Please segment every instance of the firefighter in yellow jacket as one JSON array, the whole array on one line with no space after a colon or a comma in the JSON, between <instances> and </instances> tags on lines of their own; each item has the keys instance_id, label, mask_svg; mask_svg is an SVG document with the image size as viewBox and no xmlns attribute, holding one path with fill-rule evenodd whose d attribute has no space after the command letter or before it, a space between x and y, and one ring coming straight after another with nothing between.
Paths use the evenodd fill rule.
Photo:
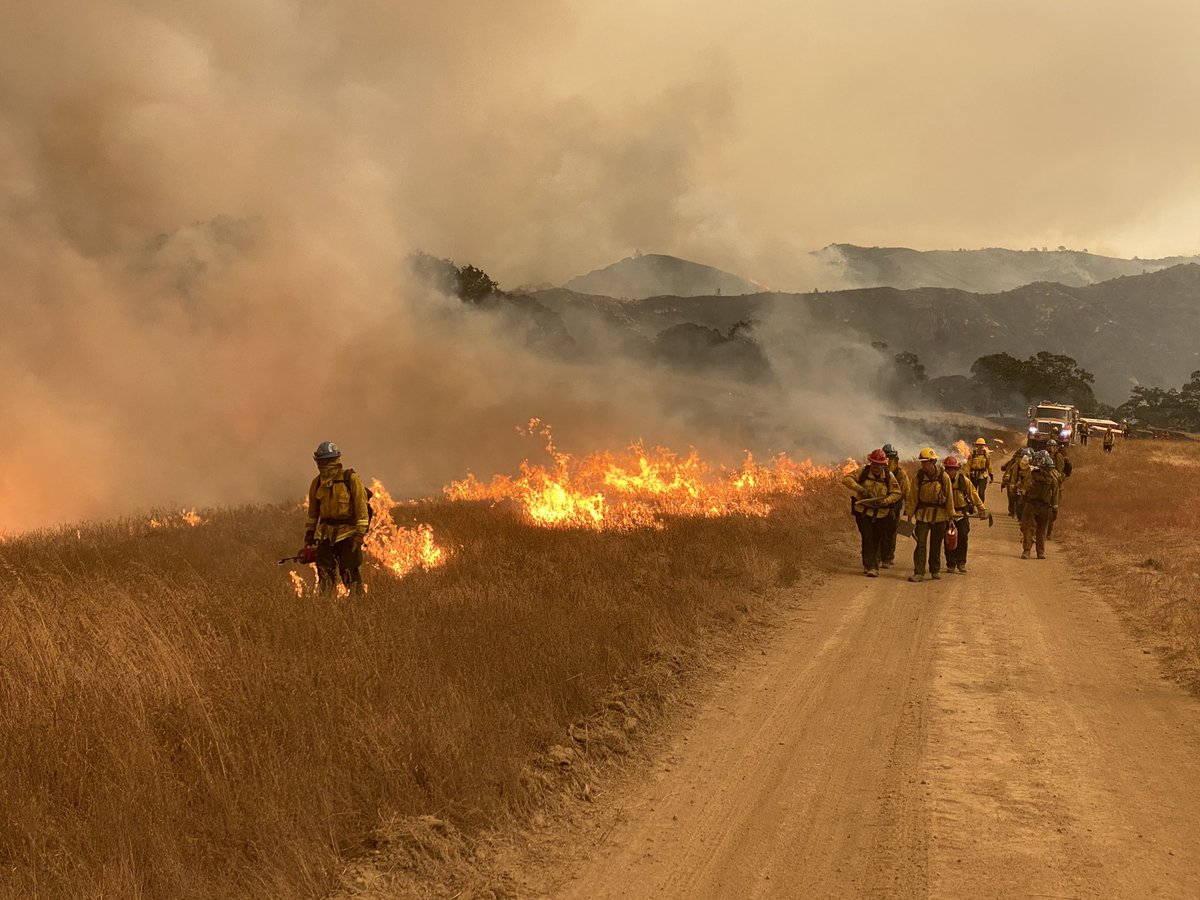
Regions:
<instances>
[{"instance_id":1,"label":"firefighter in yellow jacket","mask_svg":"<svg viewBox=\"0 0 1200 900\"><path fill-rule=\"evenodd\" d=\"M942 548L948 523L956 517L952 485L949 476L938 468L937 456L933 448L923 448L918 455L920 467L909 483L909 490L905 506L906 519L915 520L914 574L908 578L912 582L922 582L926 569L926 553L930 577L935 580L940 578Z\"/></svg>"},{"instance_id":2,"label":"firefighter in yellow jacket","mask_svg":"<svg viewBox=\"0 0 1200 900\"><path fill-rule=\"evenodd\" d=\"M953 487L953 497L956 514L954 521L958 534L956 547L952 550L947 547L945 552L947 573L967 574L966 566L971 516L988 517L990 525L991 518L980 495L976 490L973 481L962 472L960 462L954 455L945 458L943 465Z\"/></svg>"},{"instance_id":3,"label":"firefighter in yellow jacket","mask_svg":"<svg viewBox=\"0 0 1200 900\"><path fill-rule=\"evenodd\" d=\"M892 507L902 500L899 482L889 470L887 457L882 449L876 449L867 457L867 465L857 473L846 474L842 483L854 493L851 506L862 540L861 554L864 574L869 577L878 577L884 540L890 524Z\"/></svg>"},{"instance_id":4,"label":"firefighter in yellow jacket","mask_svg":"<svg viewBox=\"0 0 1200 900\"><path fill-rule=\"evenodd\" d=\"M968 475L982 500L986 495L987 484L994 481L994 473L992 468L991 453L986 441L983 437L978 437L967 461Z\"/></svg>"},{"instance_id":5,"label":"firefighter in yellow jacket","mask_svg":"<svg viewBox=\"0 0 1200 900\"><path fill-rule=\"evenodd\" d=\"M1022 559L1030 559L1030 550L1036 545L1038 559L1045 559L1045 545L1046 531L1053 514L1057 511L1060 499L1061 481L1052 457L1043 450L1035 459L1024 483L1025 501L1021 523L1023 547Z\"/></svg>"},{"instance_id":6,"label":"firefighter in yellow jacket","mask_svg":"<svg viewBox=\"0 0 1200 900\"><path fill-rule=\"evenodd\" d=\"M362 544L367 534L370 518L366 491L357 473L342 466L340 449L331 440L320 443L314 454L319 473L311 483L308 495L308 517L304 539L305 546L317 546L318 584L322 592L332 592L338 578L352 592L361 593Z\"/></svg>"}]
</instances>

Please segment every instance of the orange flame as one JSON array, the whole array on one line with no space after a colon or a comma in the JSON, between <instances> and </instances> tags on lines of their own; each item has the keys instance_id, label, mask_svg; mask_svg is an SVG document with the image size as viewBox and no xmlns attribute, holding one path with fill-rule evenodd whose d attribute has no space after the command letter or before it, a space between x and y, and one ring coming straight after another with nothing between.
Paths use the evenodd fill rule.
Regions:
<instances>
[{"instance_id":1,"label":"orange flame","mask_svg":"<svg viewBox=\"0 0 1200 900\"><path fill-rule=\"evenodd\" d=\"M449 557L449 552L435 543L431 527L425 523L410 529L398 526L390 515L392 509L398 505L378 479L373 479L371 486L373 494L371 501L374 512L372 527L363 544L364 551L384 569L399 577L403 577L418 569L427 570L443 565Z\"/></svg>"},{"instance_id":2,"label":"orange flame","mask_svg":"<svg viewBox=\"0 0 1200 900\"><path fill-rule=\"evenodd\" d=\"M196 509L182 510L178 516L165 516L162 520L152 517L147 524L151 530L166 528L179 528L185 526L194 527L203 524L204 520L197 514Z\"/></svg>"},{"instance_id":3,"label":"orange flame","mask_svg":"<svg viewBox=\"0 0 1200 900\"><path fill-rule=\"evenodd\" d=\"M646 448L642 442L633 443L623 454L595 453L578 459L556 450L549 427L534 419L526 433L545 435L552 465L522 463L519 477L497 475L486 485L470 475L445 487L444 492L452 500L514 501L532 523L546 527L602 529L660 528L664 516L714 517L732 515L766 516L771 510L770 497L801 494L814 478L829 478L840 472L805 461L797 463L783 453L763 465L747 453L742 465L734 470L712 469L693 449L684 457L665 447ZM849 470L857 469L858 463L849 460Z\"/></svg>"}]
</instances>

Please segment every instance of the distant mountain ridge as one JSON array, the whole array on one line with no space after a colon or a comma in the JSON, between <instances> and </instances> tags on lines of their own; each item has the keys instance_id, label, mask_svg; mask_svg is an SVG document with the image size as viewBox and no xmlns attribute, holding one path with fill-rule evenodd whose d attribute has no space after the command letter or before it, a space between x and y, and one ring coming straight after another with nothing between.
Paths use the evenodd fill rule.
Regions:
<instances>
[{"instance_id":1,"label":"distant mountain ridge","mask_svg":"<svg viewBox=\"0 0 1200 900\"><path fill-rule=\"evenodd\" d=\"M1076 287L1099 283L1123 276L1147 274L1184 263L1200 263L1200 256L1174 257L1150 260L1113 258L1076 250L1012 250L999 248L921 251L898 247L866 247L835 243L811 255L829 274L831 287L893 287L903 289L930 287L954 288L979 293L997 293L1037 282L1052 282Z\"/></svg>"},{"instance_id":2,"label":"distant mountain ridge","mask_svg":"<svg viewBox=\"0 0 1200 900\"><path fill-rule=\"evenodd\" d=\"M943 287L902 288L880 287L798 294L764 293L742 296L658 296L631 303L599 296L584 297L565 289L535 292L530 296L563 318L572 333L579 334L586 322L603 323L636 341L645 341L686 322L729 335L742 323L777 323L781 317L797 317L818 341L821 334L852 332L859 340L885 342L893 352L907 350L917 353L932 375L966 373L977 357L1002 351L1021 357L1043 350L1069 355L1095 374L1097 397L1108 402L1122 402L1135 382L1166 387L1181 385L1200 363L1200 264L1186 264L1084 286L1039 282L1004 291L978 293Z\"/></svg>"},{"instance_id":3,"label":"distant mountain ridge","mask_svg":"<svg viewBox=\"0 0 1200 900\"><path fill-rule=\"evenodd\" d=\"M752 281L719 269L673 256L658 254L638 254L572 279L563 286L568 290L583 294L591 294L624 299L643 299L656 296L675 296L679 297L752 294L766 290Z\"/></svg>"}]
</instances>

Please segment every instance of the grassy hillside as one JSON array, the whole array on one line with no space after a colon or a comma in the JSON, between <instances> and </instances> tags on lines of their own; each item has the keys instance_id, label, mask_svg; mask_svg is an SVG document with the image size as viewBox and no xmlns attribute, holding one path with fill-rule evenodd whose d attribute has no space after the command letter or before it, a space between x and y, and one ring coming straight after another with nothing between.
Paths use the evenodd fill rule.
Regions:
<instances>
[{"instance_id":1,"label":"grassy hillside","mask_svg":"<svg viewBox=\"0 0 1200 900\"><path fill-rule=\"evenodd\" d=\"M200 525L125 520L10 538L0 543L0 835L0 897L318 897L335 886L347 862L371 847L382 821L437 821L466 833L525 813L550 789L577 746L568 732L621 690L627 701L620 726L604 742L615 753L655 712L712 635L728 632L767 609L782 587L804 584L832 552L819 535L833 522L844 528L844 504L831 476L812 480L809 491L780 501L770 516L666 520L663 528L612 532L543 529L530 526L507 505L439 501L398 507L396 519L431 523L436 541L453 551L448 565L399 580L372 569L367 597L344 601L298 596L274 560L294 550L304 516L296 507L256 507L202 513Z\"/></svg>"}]
</instances>

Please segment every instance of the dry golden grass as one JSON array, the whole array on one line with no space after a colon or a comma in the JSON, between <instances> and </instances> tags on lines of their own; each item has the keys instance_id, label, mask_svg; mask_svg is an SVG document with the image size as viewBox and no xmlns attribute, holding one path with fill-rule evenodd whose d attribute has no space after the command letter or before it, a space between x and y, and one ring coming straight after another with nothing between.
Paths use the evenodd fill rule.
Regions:
<instances>
[{"instance_id":1,"label":"dry golden grass","mask_svg":"<svg viewBox=\"0 0 1200 900\"><path fill-rule=\"evenodd\" d=\"M1099 442L1072 451L1075 468L1064 495L1060 524L1056 530L1078 567L1120 609L1140 637L1161 654L1173 676L1200 694L1200 536L1196 533L1200 515L1200 444L1118 439L1112 454L1103 454Z\"/></svg>"},{"instance_id":2,"label":"dry golden grass","mask_svg":"<svg viewBox=\"0 0 1200 900\"><path fill-rule=\"evenodd\" d=\"M436 501L397 509L397 519L431 522L438 540L457 550L447 567L401 580L371 572L369 596L343 601L296 597L274 559L294 551L304 514L281 506L210 512L201 527L148 530L142 521L121 521L7 539L0 551L0 897L316 897L330 892L345 867L385 831L432 822L466 835L532 811L553 779L531 777L531 761L549 758L622 685L639 716L652 719L682 661L702 654L710 639L766 612L782 587L829 563L828 527L849 534L841 491L827 478L765 519L672 520L664 530L601 534L533 529L501 509Z\"/></svg>"}]
</instances>

